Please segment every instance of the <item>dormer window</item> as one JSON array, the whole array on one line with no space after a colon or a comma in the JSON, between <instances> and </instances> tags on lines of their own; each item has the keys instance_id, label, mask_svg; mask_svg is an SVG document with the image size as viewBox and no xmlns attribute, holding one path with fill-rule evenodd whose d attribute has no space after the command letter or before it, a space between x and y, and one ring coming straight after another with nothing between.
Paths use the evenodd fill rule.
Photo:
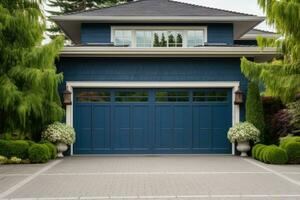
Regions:
<instances>
[{"instance_id":1,"label":"dormer window","mask_svg":"<svg viewBox=\"0 0 300 200\"><path fill-rule=\"evenodd\" d=\"M115 39L114 44L117 46L121 46L128 47L132 46L132 31L130 30L116 30L115 33Z\"/></svg>"},{"instance_id":2,"label":"dormer window","mask_svg":"<svg viewBox=\"0 0 300 200\"><path fill-rule=\"evenodd\" d=\"M112 41L115 46L133 47L142 48L168 47L170 48L179 47L190 47L190 48L203 46L207 39L207 31L206 27L155 27L151 26L147 27L143 27L139 26L135 27L125 27L119 26L121 27L112 27Z\"/></svg>"}]
</instances>

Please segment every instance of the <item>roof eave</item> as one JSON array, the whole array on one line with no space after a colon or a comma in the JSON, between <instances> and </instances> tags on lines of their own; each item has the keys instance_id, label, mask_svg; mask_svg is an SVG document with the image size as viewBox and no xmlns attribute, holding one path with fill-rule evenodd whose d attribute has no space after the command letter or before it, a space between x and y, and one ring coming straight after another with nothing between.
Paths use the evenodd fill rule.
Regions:
<instances>
[{"instance_id":1,"label":"roof eave","mask_svg":"<svg viewBox=\"0 0 300 200\"><path fill-rule=\"evenodd\" d=\"M263 60L269 60L273 58L280 53L274 48L267 48L263 49L256 47L211 47L189 48L135 48L113 47L65 47L60 53L60 57L241 57L243 56L248 57L252 57Z\"/></svg>"}]
</instances>

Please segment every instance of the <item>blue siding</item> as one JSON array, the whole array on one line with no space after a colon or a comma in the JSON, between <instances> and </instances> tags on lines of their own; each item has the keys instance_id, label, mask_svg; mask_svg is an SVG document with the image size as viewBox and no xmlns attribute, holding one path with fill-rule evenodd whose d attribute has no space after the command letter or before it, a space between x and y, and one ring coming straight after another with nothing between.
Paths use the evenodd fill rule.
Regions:
<instances>
[{"instance_id":1,"label":"blue siding","mask_svg":"<svg viewBox=\"0 0 300 200\"><path fill-rule=\"evenodd\" d=\"M101 24L96 23L92 24L82 24L81 33L81 38L82 44L91 43L109 43L111 39L111 24ZM216 23L214 24L175 24L177 26L207 26L208 28L208 42L213 43L222 43L233 44L233 24L227 23L229 24L220 24ZM147 26L157 26L161 25L163 26L167 26L169 25L174 26L174 24L151 24L147 24ZM122 25L126 26L127 25L142 25L140 24L117 24L118 26ZM144 25L145 27L145 24L141 24Z\"/></svg>"},{"instance_id":2,"label":"blue siding","mask_svg":"<svg viewBox=\"0 0 300 200\"><path fill-rule=\"evenodd\" d=\"M241 73L240 68L240 58L60 58L57 64L58 70L59 71L64 73L64 81L239 81L241 84L241 88L246 94L247 80ZM242 106L241 113L241 120L244 120L244 109ZM64 84L61 85L61 91L64 87Z\"/></svg>"},{"instance_id":3,"label":"blue siding","mask_svg":"<svg viewBox=\"0 0 300 200\"><path fill-rule=\"evenodd\" d=\"M109 24L82 24L81 31L81 42L82 44L93 43L110 43L111 41L111 29Z\"/></svg>"},{"instance_id":4,"label":"blue siding","mask_svg":"<svg viewBox=\"0 0 300 200\"><path fill-rule=\"evenodd\" d=\"M211 43L222 43L233 44L233 24L209 24L208 27L208 42Z\"/></svg>"}]
</instances>

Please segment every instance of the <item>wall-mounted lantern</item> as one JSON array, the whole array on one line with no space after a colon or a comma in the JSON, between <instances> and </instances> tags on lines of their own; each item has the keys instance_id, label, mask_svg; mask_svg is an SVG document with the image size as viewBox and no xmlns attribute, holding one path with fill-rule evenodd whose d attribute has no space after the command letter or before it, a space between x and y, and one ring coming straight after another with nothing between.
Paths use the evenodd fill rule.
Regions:
<instances>
[{"instance_id":1,"label":"wall-mounted lantern","mask_svg":"<svg viewBox=\"0 0 300 200\"><path fill-rule=\"evenodd\" d=\"M72 96L72 94L68 87L67 87L63 94L64 101L64 105L71 105L72 103L71 94Z\"/></svg>"},{"instance_id":2,"label":"wall-mounted lantern","mask_svg":"<svg viewBox=\"0 0 300 200\"><path fill-rule=\"evenodd\" d=\"M234 103L237 105L239 105L243 103L244 101L243 97L243 93L240 89L239 87L238 89L235 93L235 99Z\"/></svg>"}]
</instances>

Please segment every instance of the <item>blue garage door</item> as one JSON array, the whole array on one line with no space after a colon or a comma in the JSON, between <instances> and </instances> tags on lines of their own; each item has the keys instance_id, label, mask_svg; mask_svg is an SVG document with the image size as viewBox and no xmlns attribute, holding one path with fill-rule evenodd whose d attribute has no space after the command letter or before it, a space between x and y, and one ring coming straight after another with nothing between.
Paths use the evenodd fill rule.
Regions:
<instances>
[{"instance_id":1,"label":"blue garage door","mask_svg":"<svg viewBox=\"0 0 300 200\"><path fill-rule=\"evenodd\" d=\"M149 154L176 153L180 154L187 153L231 153L231 146L226 137L228 130L232 123L232 102L230 89L118 89L76 89L74 93L74 125L76 132L76 142L74 145L74 154Z\"/></svg>"}]
</instances>

